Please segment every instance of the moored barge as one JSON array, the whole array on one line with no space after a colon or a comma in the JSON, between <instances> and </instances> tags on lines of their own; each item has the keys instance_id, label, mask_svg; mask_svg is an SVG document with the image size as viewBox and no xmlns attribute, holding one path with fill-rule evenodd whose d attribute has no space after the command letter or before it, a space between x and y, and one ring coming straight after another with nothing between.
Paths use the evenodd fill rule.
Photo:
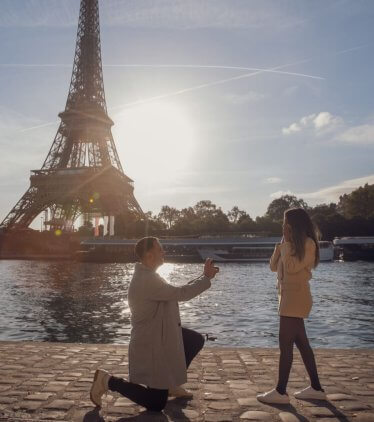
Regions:
<instances>
[{"instance_id":1,"label":"moored barge","mask_svg":"<svg viewBox=\"0 0 374 422\"><path fill-rule=\"evenodd\" d=\"M159 239L165 251L165 262L193 263L202 262L208 257L212 258L215 262L241 262L245 263L254 262L268 262L274 249L276 243L281 241L281 237L237 237L233 238L217 237L201 237L197 238L175 238ZM81 242L81 249L77 254L77 259L82 261L101 262L135 262L134 249L137 239L119 239L101 238L85 240ZM332 261L334 257L334 249L332 243L327 241L322 241L320 244L320 257L321 261Z\"/></svg>"}]
</instances>

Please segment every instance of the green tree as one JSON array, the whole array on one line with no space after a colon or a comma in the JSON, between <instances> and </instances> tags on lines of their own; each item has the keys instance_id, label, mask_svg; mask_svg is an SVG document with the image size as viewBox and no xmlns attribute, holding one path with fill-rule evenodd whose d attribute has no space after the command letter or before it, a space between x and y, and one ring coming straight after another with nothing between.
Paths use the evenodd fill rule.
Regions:
<instances>
[{"instance_id":1,"label":"green tree","mask_svg":"<svg viewBox=\"0 0 374 422\"><path fill-rule=\"evenodd\" d=\"M180 219L187 219L194 220L196 217L195 211L194 211L193 207L186 207L188 208L184 208L180 211L179 216Z\"/></svg>"},{"instance_id":2,"label":"green tree","mask_svg":"<svg viewBox=\"0 0 374 422\"><path fill-rule=\"evenodd\" d=\"M144 218L140 218L133 213L129 212L120 214L121 215L116 216L115 221L114 231L116 236L128 238L137 238L150 235L155 235L162 234L166 229L165 223L161 221L158 217L153 215L151 211L147 211L149 212L144 213Z\"/></svg>"},{"instance_id":3,"label":"green tree","mask_svg":"<svg viewBox=\"0 0 374 422\"><path fill-rule=\"evenodd\" d=\"M318 228L321 235L321 239L326 240L333 240L334 237L340 236L344 236L348 235L349 229L349 224L347 220L340 214L336 213L328 215L325 215L321 213L317 213L312 217L313 221Z\"/></svg>"},{"instance_id":4,"label":"green tree","mask_svg":"<svg viewBox=\"0 0 374 422\"><path fill-rule=\"evenodd\" d=\"M281 220L279 221L275 221L270 218L266 213L264 216L260 217L260 216L256 217L256 223L255 228L257 232L262 234L265 236L280 236L282 233L282 224Z\"/></svg>"},{"instance_id":5,"label":"green tree","mask_svg":"<svg viewBox=\"0 0 374 422\"><path fill-rule=\"evenodd\" d=\"M337 206L334 202L329 204L322 204L316 205L316 206L309 209L309 213L312 218L316 215L330 216L338 213Z\"/></svg>"},{"instance_id":6,"label":"green tree","mask_svg":"<svg viewBox=\"0 0 374 422\"><path fill-rule=\"evenodd\" d=\"M366 184L362 187L360 187L349 194L345 194L339 197L338 209L344 217L349 218L358 217L367 218L374 217L374 184Z\"/></svg>"},{"instance_id":7,"label":"green tree","mask_svg":"<svg viewBox=\"0 0 374 422\"><path fill-rule=\"evenodd\" d=\"M173 230L176 235L189 235L198 233L197 222L198 220L195 212L192 207L187 207L180 210L178 219L173 226Z\"/></svg>"},{"instance_id":8,"label":"green tree","mask_svg":"<svg viewBox=\"0 0 374 422\"><path fill-rule=\"evenodd\" d=\"M241 220L248 218L250 218L248 214L244 211L239 209L239 207L238 206L234 206L227 214L227 216L230 222L235 224L239 222Z\"/></svg>"},{"instance_id":9,"label":"green tree","mask_svg":"<svg viewBox=\"0 0 374 422\"><path fill-rule=\"evenodd\" d=\"M309 213L315 225L318 229L320 233L321 239L326 240L332 240L333 237L331 228L334 227L335 230L341 231L341 227L343 223L341 219L341 215L337 212L337 206L334 202L329 204L319 204L314 207L309 209Z\"/></svg>"},{"instance_id":10,"label":"green tree","mask_svg":"<svg viewBox=\"0 0 374 422\"><path fill-rule=\"evenodd\" d=\"M284 195L272 201L269 205L267 209L266 216L272 220L278 222L283 220L283 216L285 211L290 208L295 207L300 207L308 210L308 205L303 199L299 199L293 195Z\"/></svg>"},{"instance_id":11,"label":"green tree","mask_svg":"<svg viewBox=\"0 0 374 422\"><path fill-rule=\"evenodd\" d=\"M256 224L250 216L246 213L244 214L246 215L241 215L238 220L236 224L237 231L242 232L255 232L256 230Z\"/></svg>"},{"instance_id":12,"label":"green tree","mask_svg":"<svg viewBox=\"0 0 374 422\"><path fill-rule=\"evenodd\" d=\"M176 208L167 206L168 205L163 205L160 212L157 217L166 225L167 229L171 229L178 219L180 213Z\"/></svg>"},{"instance_id":13,"label":"green tree","mask_svg":"<svg viewBox=\"0 0 374 422\"><path fill-rule=\"evenodd\" d=\"M229 227L229 220L226 214L222 210L209 200L204 200L198 202L193 208L195 212L196 217L195 224L195 228L201 233L211 233L224 232L228 231Z\"/></svg>"},{"instance_id":14,"label":"green tree","mask_svg":"<svg viewBox=\"0 0 374 422\"><path fill-rule=\"evenodd\" d=\"M153 215L151 211L149 211L145 214L146 218L144 222L144 236L152 235L156 235L163 234L167 228L165 222L160 219L159 216Z\"/></svg>"},{"instance_id":15,"label":"green tree","mask_svg":"<svg viewBox=\"0 0 374 422\"><path fill-rule=\"evenodd\" d=\"M195 204L193 208L195 213L198 218L207 218L212 214L216 212L217 208L217 206L209 200L202 200Z\"/></svg>"},{"instance_id":16,"label":"green tree","mask_svg":"<svg viewBox=\"0 0 374 422\"><path fill-rule=\"evenodd\" d=\"M115 217L114 228L114 232L116 236L126 237L129 238L134 236L134 228L136 221L138 218L135 214L129 211L120 214Z\"/></svg>"}]
</instances>

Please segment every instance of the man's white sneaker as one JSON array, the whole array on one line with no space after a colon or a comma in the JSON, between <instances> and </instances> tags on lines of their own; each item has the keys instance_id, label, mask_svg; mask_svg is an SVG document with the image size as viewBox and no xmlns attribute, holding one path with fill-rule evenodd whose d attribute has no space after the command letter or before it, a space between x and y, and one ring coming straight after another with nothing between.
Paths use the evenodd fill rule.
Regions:
<instances>
[{"instance_id":1,"label":"man's white sneaker","mask_svg":"<svg viewBox=\"0 0 374 422\"><path fill-rule=\"evenodd\" d=\"M193 398L193 393L187 390L180 386L178 386L169 389L168 394L169 396L179 398Z\"/></svg>"},{"instance_id":2,"label":"man's white sneaker","mask_svg":"<svg viewBox=\"0 0 374 422\"><path fill-rule=\"evenodd\" d=\"M101 407L102 405L102 399L101 399L104 394L108 392L108 383L110 376L110 375L107 371L98 369L95 373L93 382L91 387L90 396L91 401L97 406Z\"/></svg>"},{"instance_id":3,"label":"man's white sneaker","mask_svg":"<svg viewBox=\"0 0 374 422\"><path fill-rule=\"evenodd\" d=\"M275 389L274 389L270 391L262 394L257 395L257 400L263 403L282 404L288 404L290 401L289 396L286 394L281 394Z\"/></svg>"},{"instance_id":4,"label":"man's white sneaker","mask_svg":"<svg viewBox=\"0 0 374 422\"><path fill-rule=\"evenodd\" d=\"M294 393L295 398L298 399L322 400L326 400L326 394L325 392L320 390L316 390L311 386L309 386L302 390Z\"/></svg>"}]
</instances>

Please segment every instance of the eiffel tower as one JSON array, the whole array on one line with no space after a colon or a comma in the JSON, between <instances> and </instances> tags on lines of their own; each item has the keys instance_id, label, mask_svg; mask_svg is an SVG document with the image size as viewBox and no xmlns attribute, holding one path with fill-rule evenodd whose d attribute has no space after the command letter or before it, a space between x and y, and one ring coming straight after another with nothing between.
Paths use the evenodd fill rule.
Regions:
<instances>
[{"instance_id":1,"label":"eiffel tower","mask_svg":"<svg viewBox=\"0 0 374 422\"><path fill-rule=\"evenodd\" d=\"M51 147L41 169L31 171L30 187L2 222L0 227L6 229L18 229L27 228L40 213L46 210L50 211L50 219L47 223L51 229L70 230L74 222L80 214L89 215L112 216L132 213L142 218L143 213L133 194L133 182L123 171L116 149L111 130L113 123L107 113L102 70L98 0L81 0L76 47L71 81L65 110L59 114L61 122Z\"/></svg>"}]
</instances>

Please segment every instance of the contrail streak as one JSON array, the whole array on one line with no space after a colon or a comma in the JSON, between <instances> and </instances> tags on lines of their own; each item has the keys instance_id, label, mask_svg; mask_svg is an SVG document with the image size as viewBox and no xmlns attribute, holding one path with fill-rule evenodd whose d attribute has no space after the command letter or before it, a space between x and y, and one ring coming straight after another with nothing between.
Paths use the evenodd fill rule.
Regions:
<instances>
[{"instance_id":1,"label":"contrail streak","mask_svg":"<svg viewBox=\"0 0 374 422\"><path fill-rule=\"evenodd\" d=\"M111 110L114 110L122 108L127 108L132 106L139 105L150 102L183 94L189 92L229 82L236 80L252 77L259 74L264 73L283 73L293 75L297 73L285 72L281 72L280 69L294 65L306 63L312 61L315 57L310 58L291 63L278 66L268 69L247 68L243 67L237 67L223 66L224 68L239 69L243 70L247 69L255 70L252 72L247 73L237 76L223 79L211 82L165 94L134 102L111 108ZM356 50L363 48L368 44L365 44L333 53L332 55L337 55ZM299 76L301 76L323 80L326 78L302 74L296 74Z\"/></svg>"},{"instance_id":2,"label":"contrail streak","mask_svg":"<svg viewBox=\"0 0 374 422\"><path fill-rule=\"evenodd\" d=\"M300 61L282 65L267 69L254 68L234 66L198 65L146 65L132 64L104 65L104 67L138 67L163 68L167 67L172 68L207 68L239 70L251 70L251 72L236 76L202 84L195 86L164 94L125 104L120 106L112 107L108 110L115 110L122 109L175 96L205 88L233 81L251 77L263 73L278 73L295 76L299 76L322 80L326 78L316 76L292 72L288 72L280 71L280 69L287 67L312 61L316 57L311 57ZM35 67L39 66L46 67L71 67L63 64L47 64L43 65L31 64L32 65L24 64L0 64L0 67L16 67L14 66ZM334 56L361 49L367 46L366 44L335 52L329 56ZM56 121L32 127L23 129L22 132L33 130L51 125L56 123ZM119 116L121 113L117 113Z\"/></svg>"},{"instance_id":3,"label":"contrail streak","mask_svg":"<svg viewBox=\"0 0 374 422\"><path fill-rule=\"evenodd\" d=\"M212 69L235 70L239 70L254 71L283 74L288 75L304 77L322 80L326 78L301 73L293 72L289 72L272 69L257 68L251 67L230 66L212 65L187 65L183 64L179 65L159 64L155 65L149 64L114 64L110 65L110 64L103 67L115 67L138 68L170 68L193 69Z\"/></svg>"},{"instance_id":4,"label":"contrail streak","mask_svg":"<svg viewBox=\"0 0 374 422\"><path fill-rule=\"evenodd\" d=\"M170 67L201 68L212 68L234 70L251 70L251 72L236 76L202 84L195 86L156 96L110 108L111 111L128 108L134 106L180 95L186 93L209 87L226 83L231 81L238 80L254 76L263 73L278 73L296 76L302 76L321 80L325 79L321 77L291 72L286 72L280 71L281 68L303 63L311 59L308 59L274 67L269 69L253 68L232 66L228 66L180 65L120 65L120 67L133 67L137 66L148 67ZM23 129L21 132L26 132L55 124L57 122L55 121ZM117 65L108 65L111 66L119 66ZM52 67L53 65L46 65ZM117 113L119 116L121 113Z\"/></svg>"},{"instance_id":5,"label":"contrail streak","mask_svg":"<svg viewBox=\"0 0 374 422\"><path fill-rule=\"evenodd\" d=\"M53 67L51 68L67 67L71 68L73 66L66 64L34 64L16 63L0 63L0 67L25 67L29 68L38 67Z\"/></svg>"},{"instance_id":6,"label":"contrail streak","mask_svg":"<svg viewBox=\"0 0 374 422\"><path fill-rule=\"evenodd\" d=\"M307 59L299 61L278 66L268 69L263 69L256 71L247 73L233 77L222 79L215 81L202 84L199 85L160 95L146 99L134 102L111 108L113 110L123 108L127 108L133 106L155 101L158 100L175 96L205 88L222 84L229 82L246 78L252 77L259 74L267 72L273 72L282 68L287 67L293 65L304 63L312 59ZM120 112L116 115L121 114Z\"/></svg>"},{"instance_id":7,"label":"contrail streak","mask_svg":"<svg viewBox=\"0 0 374 422\"><path fill-rule=\"evenodd\" d=\"M42 124L27 128L21 130L20 132L25 132L37 129L44 127L50 126L55 124L59 122L57 120L53 122L50 122Z\"/></svg>"},{"instance_id":8,"label":"contrail streak","mask_svg":"<svg viewBox=\"0 0 374 422\"><path fill-rule=\"evenodd\" d=\"M355 51L363 48L367 46L369 44L365 44L358 46L343 50L340 51L335 53L334 55L338 55L353 51Z\"/></svg>"},{"instance_id":9,"label":"contrail streak","mask_svg":"<svg viewBox=\"0 0 374 422\"><path fill-rule=\"evenodd\" d=\"M276 70L260 68L249 67L233 66L211 65L198 65L182 64L178 65L172 64L107 64L102 67L119 68L150 68L157 69L155 68L186 69L211 69L234 70L259 71L271 73L275 73L287 75L304 77L309 78L322 80L326 78L301 73ZM1 64L0 62L0 67L18 67L35 68L39 67L54 68L71 68L71 65L63 64Z\"/></svg>"}]
</instances>

